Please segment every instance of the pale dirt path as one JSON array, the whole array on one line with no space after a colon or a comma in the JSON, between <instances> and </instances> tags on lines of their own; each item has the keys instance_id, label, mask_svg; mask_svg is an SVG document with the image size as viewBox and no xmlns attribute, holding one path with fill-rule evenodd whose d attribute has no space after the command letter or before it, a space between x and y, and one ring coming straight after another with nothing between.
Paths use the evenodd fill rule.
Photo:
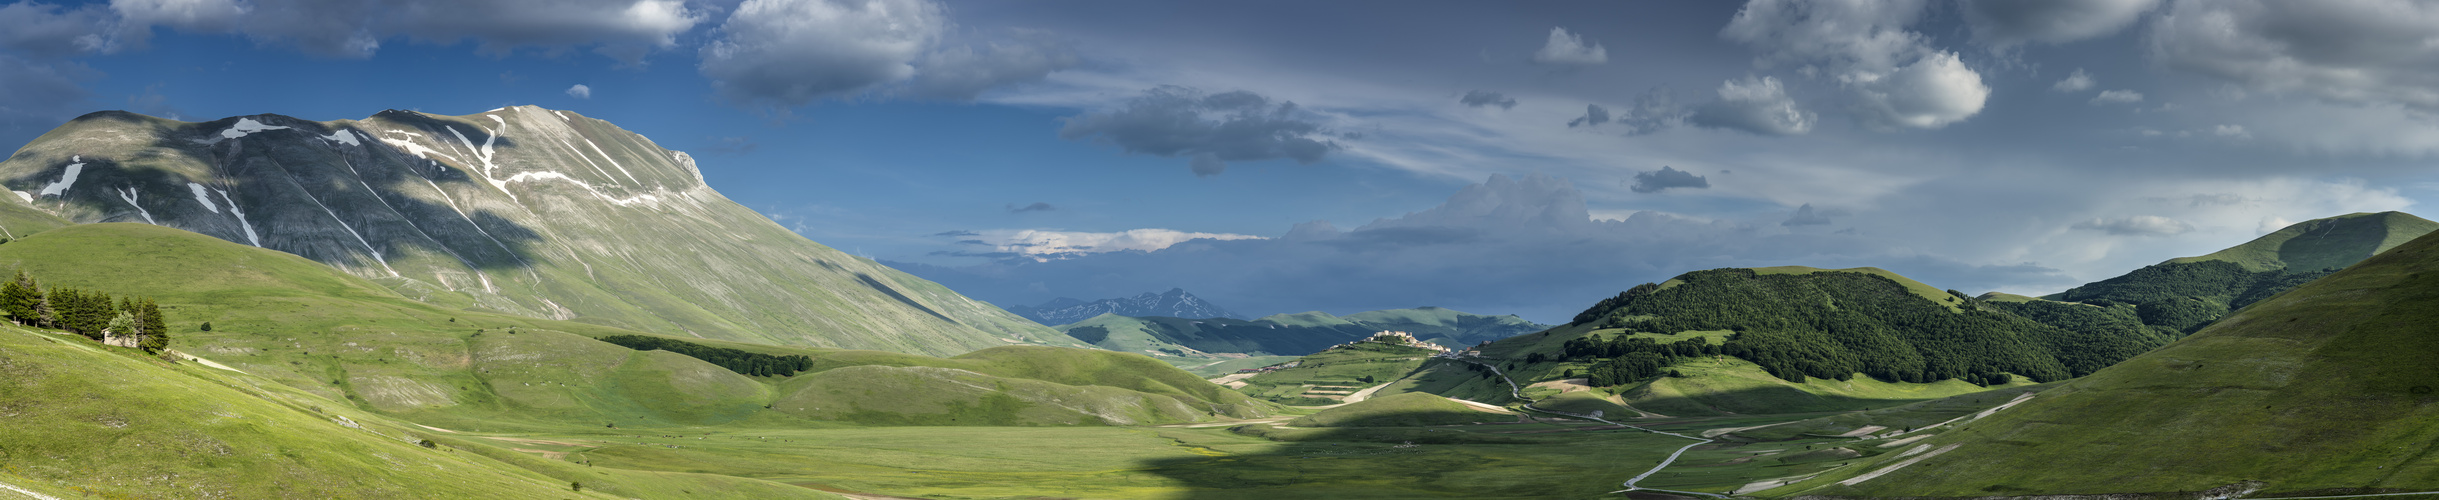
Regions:
<instances>
[{"instance_id":1,"label":"pale dirt path","mask_svg":"<svg viewBox=\"0 0 2439 500\"><path fill-rule=\"evenodd\" d=\"M1514 415L1518 413L1503 407L1469 400L1453 398L1445 398L1466 405L1477 410L1491 413L1506 414Z\"/></svg>"},{"instance_id":2,"label":"pale dirt path","mask_svg":"<svg viewBox=\"0 0 2439 500\"><path fill-rule=\"evenodd\" d=\"M1961 444L1951 444L1918 456L1904 460L1892 465L1842 481L1838 484L1850 486L1871 480L1881 476L1948 452L1958 448Z\"/></svg>"},{"instance_id":3,"label":"pale dirt path","mask_svg":"<svg viewBox=\"0 0 2439 500\"><path fill-rule=\"evenodd\" d=\"M1730 433L1764 428L1801 422L1801 420L1755 426L1723 428L1718 428L1706 430L1699 434L1705 438L1711 438Z\"/></svg>"},{"instance_id":4,"label":"pale dirt path","mask_svg":"<svg viewBox=\"0 0 2439 500\"><path fill-rule=\"evenodd\" d=\"M203 366L224 370L240 373L246 373L246 372L213 361L174 350L166 350L167 352L184 359L195 362Z\"/></svg>"},{"instance_id":5,"label":"pale dirt path","mask_svg":"<svg viewBox=\"0 0 2439 500\"><path fill-rule=\"evenodd\" d=\"M62 499L15 486L5 483L0 483L0 490L5 490L24 495L39 500L62 500Z\"/></svg>"},{"instance_id":6,"label":"pale dirt path","mask_svg":"<svg viewBox=\"0 0 2439 500\"><path fill-rule=\"evenodd\" d=\"M1385 383L1357 391L1345 397L1342 404L1330 406L1332 407L1364 401L1372 396L1379 390L1387 387L1391 383Z\"/></svg>"},{"instance_id":7,"label":"pale dirt path","mask_svg":"<svg viewBox=\"0 0 2439 500\"><path fill-rule=\"evenodd\" d=\"M1237 373L1210 379L1207 380L1214 384L1229 387L1232 389L1241 388L1243 383L1237 381L1260 374L1258 373Z\"/></svg>"},{"instance_id":8,"label":"pale dirt path","mask_svg":"<svg viewBox=\"0 0 2439 500\"><path fill-rule=\"evenodd\" d=\"M1256 419L1188 424L1177 424L1157 426L1157 427L1202 428L1283 422L1298 417L1296 414L1288 416L1278 416ZM1350 394L1344 398L1343 402L1337 404L1318 406L1294 406L1294 408L1319 410L1339 407L1368 399L1379 390L1395 382L1394 381L1362 389Z\"/></svg>"}]
</instances>

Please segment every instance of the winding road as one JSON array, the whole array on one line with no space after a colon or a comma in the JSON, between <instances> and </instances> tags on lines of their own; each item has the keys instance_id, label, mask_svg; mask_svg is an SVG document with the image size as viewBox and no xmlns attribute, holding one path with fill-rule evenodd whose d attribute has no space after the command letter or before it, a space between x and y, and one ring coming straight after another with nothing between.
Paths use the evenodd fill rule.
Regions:
<instances>
[{"instance_id":1,"label":"winding road","mask_svg":"<svg viewBox=\"0 0 2439 500\"><path fill-rule=\"evenodd\" d=\"M1526 401L1523 407L1534 411L1590 420L1651 433L1689 439L1698 441L1677 449L1658 465L1624 482L1624 489L1610 493L1642 491L1704 496L1714 498L1729 498L1724 495L1709 493L1658 489L1636 486L1639 482L1663 470L1681 457L1683 453L1693 447L1714 442L1710 439L1651 429L1617 422L1593 416L1539 408L1521 393L1521 387L1495 365L1449 355L1441 355L1436 357L1469 363L1488 368L1510 386L1513 397L1520 401Z\"/></svg>"}]
</instances>

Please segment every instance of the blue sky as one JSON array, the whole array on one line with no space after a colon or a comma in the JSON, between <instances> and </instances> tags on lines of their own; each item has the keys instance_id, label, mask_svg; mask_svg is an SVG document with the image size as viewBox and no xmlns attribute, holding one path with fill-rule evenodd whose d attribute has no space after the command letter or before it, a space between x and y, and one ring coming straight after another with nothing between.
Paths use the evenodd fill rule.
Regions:
<instances>
[{"instance_id":1,"label":"blue sky","mask_svg":"<svg viewBox=\"0 0 2439 500\"><path fill-rule=\"evenodd\" d=\"M2439 145L2439 5L2371 0L2311 4L2129 0L1930 2L1210 2L1059 2L555 0L125 0L0 3L0 140L17 145L82 112L113 108L197 120L268 112L319 120L359 118L390 107L458 115L518 103L583 112L696 154L714 188L820 243L886 261L1003 305L1183 288L1249 315L1434 305L1554 321L1615 290L1699 268L1760 265L1881 266L1962 291L2049 292L2165 259L2228 247L2290 222L2357 211L2416 210L2435 193L2429 161Z\"/></svg>"}]
</instances>

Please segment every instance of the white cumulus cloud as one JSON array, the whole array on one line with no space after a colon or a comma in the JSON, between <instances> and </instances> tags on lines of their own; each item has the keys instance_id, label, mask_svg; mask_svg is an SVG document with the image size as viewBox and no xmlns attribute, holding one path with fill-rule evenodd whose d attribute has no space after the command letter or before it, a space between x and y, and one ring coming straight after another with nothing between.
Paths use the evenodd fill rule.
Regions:
<instances>
[{"instance_id":1,"label":"white cumulus cloud","mask_svg":"<svg viewBox=\"0 0 2439 500\"><path fill-rule=\"evenodd\" d=\"M2145 96L2138 92L2130 90L2108 90L2100 93L2089 102L2093 104L2108 104L2113 103L2120 104L2141 102Z\"/></svg>"},{"instance_id":2,"label":"white cumulus cloud","mask_svg":"<svg viewBox=\"0 0 2439 500\"><path fill-rule=\"evenodd\" d=\"M2077 68L2066 78L2059 81L2052 85L2052 90L2062 92L2078 92L2091 89L2096 85L2096 80L2082 68Z\"/></svg>"},{"instance_id":3,"label":"white cumulus cloud","mask_svg":"<svg viewBox=\"0 0 2439 500\"><path fill-rule=\"evenodd\" d=\"M582 84L577 84L565 90L566 95L579 99L588 99L592 96L592 91L589 86Z\"/></svg>"},{"instance_id":4,"label":"white cumulus cloud","mask_svg":"<svg viewBox=\"0 0 2439 500\"><path fill-rule=\"evenodd\" d=\"M1966 66L1953 52L1933 49L1923 35L1906 28L1921 19L1926 3L1919 1L1855 2L1805 2L1790 0L1755 0L1748 3L1720 33L1721 37L1748 45L1759 52L1758 65L1792 64L1801 67L1806 74L1820 73L1842 84L1854 94L1858 121L1874 127L1940 128L1979 113L1991 93L1978 72Z\"/></svg>"},{"instance_id":5,"label":"white cumulus cloud","mask_svg":"<svg viewBox=\"0 0 2439 500\"><path fill-rule=\"evenodd\" d=\"M1923 58L1883 78L1855 85L1867 123L1918 128L1940 128L1975 115L1983 108L1991 92L1982 82L1979 73L1965 66L1954 53L1942 51Z\"/></svg>"},{"instance_id":6,"label":"white cumulus cloud","mask_svg":"<svg viewBox=\"0 0 2439 500\"><path fill-rule=\"evenodd\" d=\"M995 251L1009 253L1038 260L1047 260L1088 254L1127 251L1151 251L1164 249L1183 242L1199 239L1224 240L1266 239L1259 236L1224 233L1191 232L1154 228L1146 228L1115 232L1091 232L1015 229L977 231L972 238L992 247Z\"/></svg>"},{"instance_id":7,"label":"white cumulus cloud","mask_svg":"<svg viewBox=\"0 0 2439 500\"><path fill-rule=\"evenodd\" d=\"M1605 47L1596 42L1587 44L1581 36L1567 32L1563 27L1553 27L1545 45L1534 54L1532 60L1537 63L1558 66L1587 66L1605 64L1608 60Z\"/></svg>"},{"instance_id":8,"label":"white cumulus cloud","mask_svg":"<svg viewBox=\"0 0 2439 500\"><path fill-rule=\"evenodd\" d=\"M718 36L700 50L699 72L714 80L714 86L722 96L742 104L796 107L821 99L856 94L881 85L905 81L915 74L914 61L934 45L947 27L944 12L940 6L921 0L747 0L718 29Z\"/></svg>"},{"instance_id":9,"label":"white cumulus cloud","mask_svg":"<svg viewBox=\"0 0 2439 500\"><path fill-rule=\"evenodd\" d=\"M1801 135L1809 132L1815 121L1815 114L1801 108L1788 96L1782 83L1774 77L1747 77L1740 80L1726 80L1717 91L1719 99L1699 107L1687 121L1697 126L1734 129L1763 135Z\"/></svg>"}]
</instances>

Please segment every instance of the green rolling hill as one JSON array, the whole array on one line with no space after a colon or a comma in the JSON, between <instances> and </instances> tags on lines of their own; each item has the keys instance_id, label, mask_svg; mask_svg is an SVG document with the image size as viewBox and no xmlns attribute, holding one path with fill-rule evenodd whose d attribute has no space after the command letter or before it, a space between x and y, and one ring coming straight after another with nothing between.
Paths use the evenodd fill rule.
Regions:
<instances>
[{"instance_id":1,"label":"green rolling hill","mask_svg":"<svg viewBox=\"0 0 2439 500\"><path fill-rule=\"evenodd\" d=\"M635 426L678 425L802 425L806 415L778 410L775 401L804 399L802 380L841 378L821 373L846 367L932 367L965 372L968 380L988 389L941 400L967 402L1005 395L1032 406L1053 406L1084 390L1127 401L1110 405L1193 409L1135 414L1110 409L1110 423L1186 421L1211 418L1211 412L1257 415L1266 407L1147 357L1106 351L1035 346L1006 346L947 359L887 352L782 347L686 338L677 340L772 355L803 355L813 360L810 370L787 377L749 377L698 359L665 351L639 351L594 339L602 336L648 334L591 324L456 310L404 298L390 289L297 256L219 240L179 230L143 224L89 224L61 227L0 246L0 266L26 271L48 285L158 298L171 321L173 347L333 401L434 425L497 429L578 421ZM847 378L858 394L904 395L905 388L883 390L881 378ZM1074 418L1061 417L1037 423L1074 423ZM912 416L923 409L899 409Z\"/></svg>"},{"instance_id":2,"label":"green rolling hill","mask_svg":"<svg viewBox=\"0 0 2439 500\"><path fill-rule=\"evenodd\" d=\"M2297 223L2238 246L2201 256L2173 259L2116 277L2074 288L2044 299L2112 307L2130 307L2135 320L2179 336L2195 331L2232 312L2323 276L2438 229L2439 223L2401 212L2349 214ZM2012 301L2010 307L2019 309L2046 308L2054 315L2069 315L2077 309Z\"/></svg>"},{"instance_id":3,"label":"green rolling hill","mask_svg":"<svg viewBox=\"0 0 2439 500\"><path fill-rule=\"evenodd\" d=\"M33 232L55 223L27 213L38 212L73 223L134 222L166 226L306 257L412 298L451 309L505 313L704 338L825 348L870 349L945 356L1009 344L1082 346L1056 331L911 275L807 240L708 187L694 158L610 123L568 111L520 105L457 117L391 109L360 120L315 121L265 114L189 123L112 110L85 115L48 132L0 162L0 184L15 194L0 196L0 226L7 233Z\"/></svg>"},{"instance_id":4,"label":"green rolling hill","mask_svg":"<svg viewBox=\"0 0 2439 500\"><path fill-rule=\"evenodd\" d=\"M1135 317L1106 314L1055 328L1077 339L1111 350L1175 356L1190 356L1211 353L1300 356L1367 337L1381 331L1405 331L1422 340L1458 348L1549 328L1511 315L1480 315L1436 307L1361 312L1342 317L1318 312L1273 315L1253 320L1222 318L1195 319L1152 316Z\"/></svg>"},{"instance_id":5,"label":"green rolling hill","mask_svg":"<svg viewBox=\"0 0 2439 500\"><path fill-rule=\"evenodd\" d=\"M2439 339L2429 329L2439 318L2439 238L2424 236L2237 312L2173 344L2035 395L2023 404L1922 442L1938 452L1895 471L1896 458L1878 460L1770 493L1841 496L1966 496L2056 494L2190 494L2207 491L2265 497L2439 490L2439 456L2431 453L2439 428Z\"/></svg>"},{"instance_id":6,"label":"green rolling hill","mask_svg":"<svg viewBox=\"0 0 2439 500\"><path fill-rule=\"evenodd\" d=\"M1588 308L1567 325L1480 346L1482 361L1498 365L1521 384L1571 380L1595 389L1577 397L1661 415L1700 416L1837 411L1873 408L2082 376L2169 342L2173 338L2156 330L2110 322L2048 324L2010 309L2003 301L1968 297L1874 268L1832 270L1790 266L1758 269L1719 269L1687 273L1661 283L1640 285ZM1444 366L1426 366L1411 390L1485 401L1505 401L1508 389L1497 380ZM1528 396L1558 395L1527 390Z\"/></svg>"}]
</instances>

